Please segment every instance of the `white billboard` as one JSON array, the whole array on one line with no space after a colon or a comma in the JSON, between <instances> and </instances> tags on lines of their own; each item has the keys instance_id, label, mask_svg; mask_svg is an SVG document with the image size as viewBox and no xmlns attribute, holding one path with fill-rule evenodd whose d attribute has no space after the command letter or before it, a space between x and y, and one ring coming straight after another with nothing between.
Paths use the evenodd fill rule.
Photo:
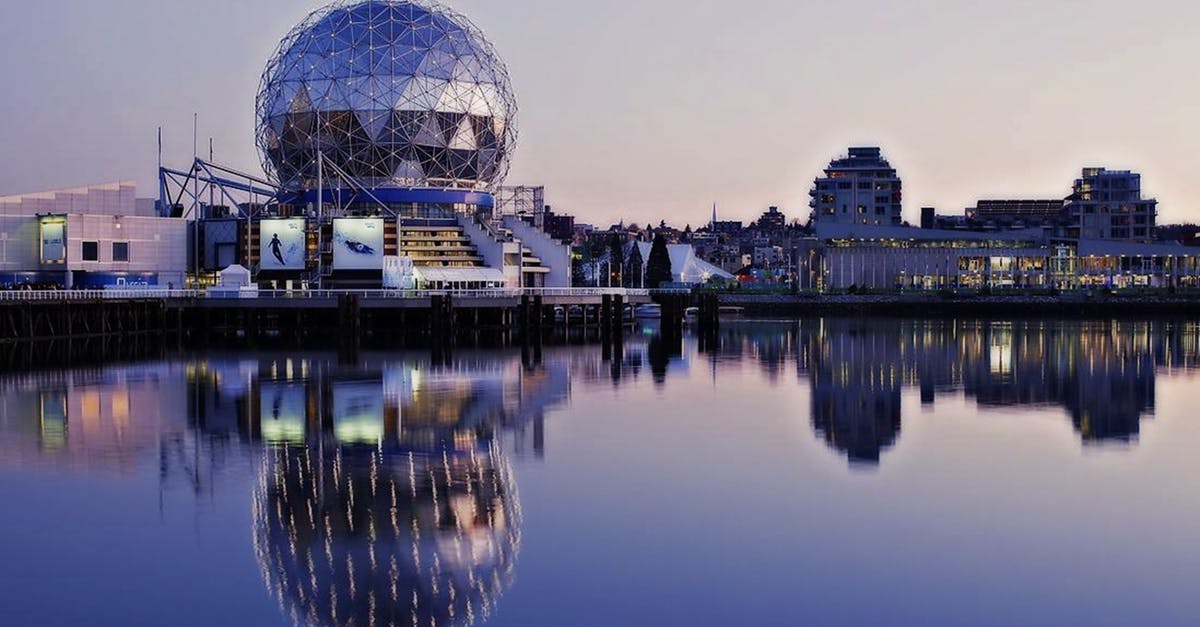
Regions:
<instances>
[{"instance_id":1,"label":"white billboard","mask_svg":"<svg viewBox=\"0 0 1200 627\"><path fill-rule=\"evenodd\" d=\"M264 271L283 270L303 270L306 266L306 245L305 220L301 218L291 218L287 219L264 219L259 224L260 246L260 254L259 269Z\"/></svg>"},{"instance_id":2,"label":"white billboard","mask_svg":"<svg viewBox=\"0 0 1200 627\"><path fill-rule=\"evenodd\" d=\"M46 264L61 264L66 262L66 218L62 216L46 216L40 219L40 240L41 263Z\"/></svg>"},{"instance_id":3,"label":"white billboard","mask_svg":"<svg viewBox=\"0 0 1200 627\"><path fill-rule=\"evenodd\" d=\"M333 266L335 270L382 270L384 250L384 220L380 218L338 218L333 221Z\"/></svg>"}]
</instances>

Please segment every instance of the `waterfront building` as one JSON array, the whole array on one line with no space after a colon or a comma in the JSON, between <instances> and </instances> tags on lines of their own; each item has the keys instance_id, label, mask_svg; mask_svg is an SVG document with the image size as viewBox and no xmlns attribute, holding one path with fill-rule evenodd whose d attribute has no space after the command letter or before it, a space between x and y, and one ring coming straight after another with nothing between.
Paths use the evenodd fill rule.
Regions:
<instances>
[{"instance_id":1,"label":"waterfront building","mask_svg":"<svg viewBox=\"0 0 1200 627\"><path fill-rule=\"evenodd\" d=\"M385 267L436 269L451 285L529 287L570 285L569 248L543 232L544 188L537 186L503 187L517 138L517 105L505 64L479 29L465 17L432 0L340 0L311 14L281 40L262 76L256 103L256 134L265 180L197 159L190 171L161 169L162 210L200 221L197 251L191 262L199 285L212 281L217 271L235 262L249 268L260 287L378 288L385 284ZM385 262L402 256L406 263Z\"/></svg>"},{"instance_id":2,"label":"waterfront building","mask_svg":"<svg viewBox=\"0 0 1200 627\"><path fill-rule=\"evenodd\" d=\"M187 223L182 219L157 216L153 200L136 198L136 185L131 182L115 182L76 188L0 197L0 288L26 286L80 288L155 286L182 286L187 268Z\"/></svg>"},{"instance_id":3,"label":"waterfront building","mask_svg":"<svg viewBox=\"0 0 1200 627\"><path fill-rule=\"evenodd\" d=\"M1155 233L1157 200L1142 198L1140 174L1124 170L1116 171L1098 167L1083 168L1081 177L1075 180L1072 193L1065 205L1072 222L1072 235L1082 239L1110 239L1134 241L1153 241Z\"/></svg>"},{"instance_id":4,"label":"waterfront building","mask_svg":"<svg viewBox=\"0 0 1200 627\"><path fill-rule=\"evenodd\" d=\"M869 289L984 289L1035 288L1050 289L1150 287L1165 288L1200 286L1200 248L1154 241L1156 201L1142 197L1139 173L1085 167L1073 186L1073 193L1064 200L982 200L959 216L937 216L931 208L922 209L922 229L874 218L887 214L883 202L849 211L866 179L886 189L888 171L871 170L878 149L852 149L850 158L834 160L823 179L818 179L813 191L815 245L797 253L799 287L830 290Z\"/></svg>"},{"instance_id":5,"label":"waterfront building","mask_svg":"<svg viewBox=\"0 0 1200 627\"><path fill-rule=\"evenodd\" d=\"M816 179L810 192L813 222L820 223L853 224L877 226L901 224L902 183L895 169L882 157L880 147L851 147L847 156L834 159L824 171L824 177Z\"/></svg>"}]
</instances>

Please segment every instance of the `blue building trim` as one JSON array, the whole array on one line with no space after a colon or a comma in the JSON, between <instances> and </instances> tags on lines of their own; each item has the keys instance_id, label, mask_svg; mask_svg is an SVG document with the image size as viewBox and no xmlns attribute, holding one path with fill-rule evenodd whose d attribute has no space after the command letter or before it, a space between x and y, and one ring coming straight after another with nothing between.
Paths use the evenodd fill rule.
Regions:
<instances>
[{"instance_id":1,"label":"blue building trim","mask_svg":"<svg viewBox=\"0 0 1200 627\"><path fill-rule=\"evenodd\" d=\"M487 191L431 188L378 188L370 190L373 196L384 204L439 204L443 205L464 204L492 208L495 203L494 196ZM339 201L343 204L373 202L370 196L352 189L325 189L322 194L324 203L335 203ZM317 204L317 190L306 190L297 194L294 198L284 201L293 204Z\"/></svg>"}]
</instances>

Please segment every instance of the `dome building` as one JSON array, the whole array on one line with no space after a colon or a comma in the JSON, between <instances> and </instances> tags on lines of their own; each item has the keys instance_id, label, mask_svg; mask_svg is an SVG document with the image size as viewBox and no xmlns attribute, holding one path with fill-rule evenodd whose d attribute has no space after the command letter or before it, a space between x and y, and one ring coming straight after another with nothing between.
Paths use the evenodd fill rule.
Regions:
<instances>
[{"instance_id":1,"label":"dome building","mask_svg":"<svg viewBox=\"0 0 1200 627\"><path fill-rule=\"evenodd\" d=\"M485 190L503 181L517 136L516 105L505 66L481 32L463 16L429 0L354 0L336 2L309 15L282 40L262 77L257 100L257 139L265 171L285 187L307 191L320 186L319 157L332 166L329 176L344 175L369 188L423 188Z\"/></svg>"},{"instance_id":2,"label":"dome building","mask_svg":"<svg viewBox=\"0 0 1200 627\"><path fill-rule=\"evenodd\" d=\"M339 0L308 15L280 41L261 78L256 100L256 140L267 181L279 191L261 210L228 221L243 233L235 236L205 224L204 256L218 258L217 246L233 252L204 268L209 270L237 262L251 269L260 287L480 289L569 285L569 253L542 232L498 215L494 193L504 181L517 140L517 106L506 67L484 35L467 18L432 0Z\"/></svg>"}]
</instances>

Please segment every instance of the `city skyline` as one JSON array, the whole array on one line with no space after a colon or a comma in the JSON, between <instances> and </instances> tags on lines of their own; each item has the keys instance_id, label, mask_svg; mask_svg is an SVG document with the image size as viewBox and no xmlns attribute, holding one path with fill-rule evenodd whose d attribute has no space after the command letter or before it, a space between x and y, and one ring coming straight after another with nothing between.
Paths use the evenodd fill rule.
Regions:
<instances>
[{"instance_id":1,"label":"city skyline","mask_svg":"<svg viewBox=\"0 0 1200 627\"><path fill-rule=\"evenodd\" d=\"M1179 61L1200 52L1184 28L1200 8L1176 2L1143 2L1135 12L1114 2L1009 3L1001 10L931 0L851 15L839 7L761 1L732 15L724 4L662 2L650 7L617 6L581 19L579 8L532 0L501 5L463 0L448 3L487 33L510 68L521 113L521 136L507 183L544 185L554 208L600 226L617 220L702 225L716 202L722 218L750 220L771 204L798 220L808 216L808 190L827 162L853 145L878 145L904 181L903 219L916 224L921 205L954 214L981 198L1064 197L1081 166L1136 170L1144 175L1147 195L1159 199L1161 223L1197 220L1188 146L1200 133L1194 113L1198 95ZM0 110L9 119L27 120L8 131L0 195L76 186L107 180L136 179L142 197L155 194L156 127L164 127L164 161L186 165L192 145L192 113L198 113L201 154L212 137L217 160L250 171L260 169L253 138L254 100L259 75L279 36L321 2L176 7L135 0L102 7L74 2L49 7L22 5L0 7L0 19L26 25L0 46L6 75L26 88L10 91ZM43 53L36 63L27 63L31 51ZM1095 33L1111 34L1101 46Z\"/></svg>"}]
</instances>

